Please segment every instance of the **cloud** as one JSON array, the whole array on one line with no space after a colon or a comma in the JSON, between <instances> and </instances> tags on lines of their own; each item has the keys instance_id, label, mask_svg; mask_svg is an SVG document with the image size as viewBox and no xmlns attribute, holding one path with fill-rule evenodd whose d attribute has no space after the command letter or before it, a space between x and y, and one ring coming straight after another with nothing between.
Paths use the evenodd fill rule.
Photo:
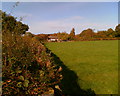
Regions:
<instances>
[{"instance_id":1,"label":"cloud","mask_svg":"<svg viewBox=\"0 0 120 96\"><path fill-rule=\"evenodd\" d=\"M106 29L111 28L115 29L112 27L118 25L117 24L117 21L116 24L117 25L113 24L109 24L109 25L106 23L107 24L103 23L89 22L91 21L87 22L86 18L79 16L74 16L72 17L67 18L56 20L50 21L34 22L30 24L30 31L35 34L40 34L42 33L47 34L59 32L64 32L64 31L68 33L70 33L71 29L74 28L75 28L77 34L78 34L84 30L90 28L97 30L108 30ZM86 20L86 22L83 21Z\"/></svg>"},{"instance_id":2,"label":"cloud","mask_svg":"<svg viewBox=\"0 0 120 96\"><path fill-rule=\"evenodd\" d=\"M30 27L30 31L34 33L40 33L38 32L42 33L40 32L45 33L51 33L61 31L69 31L73 26L74 28L75 21L78 21L83 19L83 17L77 16L73 16L73 17L56 20L50 21L36 22L35 22L29 25L32 27Z\"/></svg>"}]
</instances>

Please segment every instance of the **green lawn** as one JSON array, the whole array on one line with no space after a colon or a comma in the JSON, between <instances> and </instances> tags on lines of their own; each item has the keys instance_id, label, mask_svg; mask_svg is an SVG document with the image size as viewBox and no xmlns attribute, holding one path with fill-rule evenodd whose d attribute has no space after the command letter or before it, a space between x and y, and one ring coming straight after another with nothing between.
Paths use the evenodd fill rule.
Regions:
<instances>
[{"instance_id":1,"label":"green lawn","mask_svg":"<svg viewBox=\"0 0 120 96\"><path fill-rule=\"evenodd\" d=\"M116 40L112 40L114 41L88 41L70 42L59 42L61 43L56 42L46 43L47 48L51 50L56 56L60 58L60 59L67 68L72 71L76 74L78 78L77 78L79 85L82 89L88 89L90 88L95 91L96 94L117 94L118 92L118 41ZM69 81L65 81L68 82L72 82L72 74L70 78L70 74L69 73L69 77L67 77ZM72 91L68 89L66 89L66 93L68 90L68 92ZM69 84L66 86L71 87ZM73 86L74 88L74 84L73 82Z\"/></svg>"}]
</instances>

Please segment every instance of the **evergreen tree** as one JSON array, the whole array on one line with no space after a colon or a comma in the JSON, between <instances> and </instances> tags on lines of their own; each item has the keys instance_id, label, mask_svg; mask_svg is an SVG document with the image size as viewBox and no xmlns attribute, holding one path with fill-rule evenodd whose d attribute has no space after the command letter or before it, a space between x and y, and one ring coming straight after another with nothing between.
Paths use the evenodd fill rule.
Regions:
<instances>
[{"instance_id":1,"label":"evergreen tree","mask_svg":"<svg viewBox=\"0 0 120 96\"><path fill-rule=\"evenodd\" d=\"M69 35L69 40L74 40L75 38L75 29L73 27Z\"/></svg>"}]
</instances>

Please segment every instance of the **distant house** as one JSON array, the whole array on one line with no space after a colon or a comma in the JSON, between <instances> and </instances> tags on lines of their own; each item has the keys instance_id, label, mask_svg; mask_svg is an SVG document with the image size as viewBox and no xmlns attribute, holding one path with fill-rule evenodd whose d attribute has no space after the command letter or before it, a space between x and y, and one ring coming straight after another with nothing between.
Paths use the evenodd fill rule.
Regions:
<instances>
[{"instance_id":1,"label":"distant house","mask_svg":"<svg viewBox=\"0 0 120 96\"><path fill-rule=\"evenodd\" d=\"M48 41L51 42L58 42L59 40L57 36L48 36Z\"/></svg>"}]
</instances>

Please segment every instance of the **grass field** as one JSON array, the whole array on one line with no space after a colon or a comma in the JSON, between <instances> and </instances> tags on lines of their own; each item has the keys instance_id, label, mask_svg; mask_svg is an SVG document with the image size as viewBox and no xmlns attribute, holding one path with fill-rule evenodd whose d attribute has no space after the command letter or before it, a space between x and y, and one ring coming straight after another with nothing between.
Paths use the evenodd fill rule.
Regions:
<instances>
[{"instance_id":1,"label":"grass field","mask_svg":"<svg viewBox=\"0 0 120 96\"><path fill-rule=\"evenodd\" d=\"M96 94L117 94L118 92L118 41L116 40L114 41L88 41L70 42L59 42L61 43L56 42L46 43L47 48L51 50L56 56L60 58L60 59L67 68L75 73L77 77L77 81L81 89L88 89L90 88L95 91ZM71 81L75 79L74 78L70 73L69 76L69 77L67 77L69 81L65 81L67 82L73 82ZM72 90L68 88L65 88L66 92L72 92ZM69 85L65 85L67 86L70 87L74 87L74 83L70 86L69 83L65 83ZM67 76L68 76L68 75L64 75Z\"/></svg>"}]
</instances>

